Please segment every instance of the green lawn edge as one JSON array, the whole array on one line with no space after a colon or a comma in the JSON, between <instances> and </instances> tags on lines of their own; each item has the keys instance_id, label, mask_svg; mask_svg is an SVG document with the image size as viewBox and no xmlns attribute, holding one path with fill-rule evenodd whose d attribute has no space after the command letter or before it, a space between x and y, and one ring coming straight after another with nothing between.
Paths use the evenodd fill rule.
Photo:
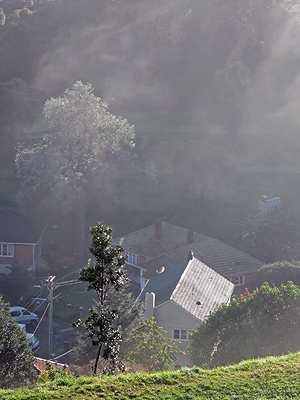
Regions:
<instances>
[{"instance_id":1,"label":"green lawn edge","mask_svg":"<svg viewBox=\"0 0 300 400\"><path fill-rule=\"evenodd\" d=\"M29 387L12 390L0 390L0 399L14 400L49 399L74 399L78 400L93 399L121 400L134 399L155 400L164 399L186 400L201 399L261 399L300 399L300 352L278 357L269 357L262 359L248 360L235 365L208 370L195 367L174 371L169 371L153 373L133 373L115 376L105 376L89 377L83 376L76 378L71 376L61 377L51 382L34 384Z\"/></svg>"}]
</instances>

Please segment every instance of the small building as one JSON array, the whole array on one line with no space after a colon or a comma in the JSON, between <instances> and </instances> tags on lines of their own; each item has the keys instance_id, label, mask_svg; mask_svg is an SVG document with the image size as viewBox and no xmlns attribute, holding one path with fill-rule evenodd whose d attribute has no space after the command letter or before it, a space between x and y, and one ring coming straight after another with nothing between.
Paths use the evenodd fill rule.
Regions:
<instances>
[{"instance_id":1,"label":"small building","mask_svg":"<svg viewBox=\"0 0 300 400\"><path fill-rule=\"evenodd\" d=\"M273 210L279 210L281 207L281 198L279 197L271 197L264 195L263 195L259 198L258 203L258 208L260 209Z\"/></svg>"},{"instance_id":2,"label":"small building","mask_svg":"<svg viewBox=\"0 0 300 400\"><path fill-rule=\"evenodd\" d=\"M154 317L157 325L162 327L166 331L165 335L177 342L178 348L185 353L189 340L189 333L200 324L204 322L206 317L217 307L223 303L228 304L231 298L234 288L234 284L230 282L212 269L193 256L188 259L183 261L161 273L159 273L148 281L141 293L139 299L145 302L145 318ZM186 354L180 354L176 363L176 367L180 367L188 365L188 359Z\"/></svg>"},{"instance_id":3,"label":"small building","mask_svg":"<svg viewBox=\"0 0 300 400\"><path fill-rule=\"evenodd\" d=\"M13 265L23 265L27 266L29 270L34 271L40 267L45 267L46 263L42 258L42 243L43 237L46 227L41 231L36 230L31 220L23 215L13 211L5 209L0 209L0 274L8 274L10 269L6 268Z\"/></svg>"}]
</instances>

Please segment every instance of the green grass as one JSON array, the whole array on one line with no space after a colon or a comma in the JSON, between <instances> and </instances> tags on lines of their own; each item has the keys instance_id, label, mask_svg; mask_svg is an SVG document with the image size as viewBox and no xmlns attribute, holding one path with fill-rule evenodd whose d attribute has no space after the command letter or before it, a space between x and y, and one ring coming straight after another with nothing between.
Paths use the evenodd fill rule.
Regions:
<instances>
[{"instance_id":1,"label":"green grass","mask_svg":"<svg viewBox=\"0 0 300 400\"><path fill-rule=\"evenodd\" d=\"M198 368L184 369L179 371L163 372L150 374L144 373L129 374L114 376L85 377L73 378L69 376L56 378L53 382L35 384L29 387L15 390L0 390L0 398L8 400L20 400L41 399L46 400L59 399L63 400L68 399L84 400L89 399L123 400L136 399L152 400L169 399L175 400L218 399L222 400L237 399L241 400L288 399L300 399L300 353L285 356L245 361L236 365L210 370L205 370Z\"/></svg>"}]
</instances>

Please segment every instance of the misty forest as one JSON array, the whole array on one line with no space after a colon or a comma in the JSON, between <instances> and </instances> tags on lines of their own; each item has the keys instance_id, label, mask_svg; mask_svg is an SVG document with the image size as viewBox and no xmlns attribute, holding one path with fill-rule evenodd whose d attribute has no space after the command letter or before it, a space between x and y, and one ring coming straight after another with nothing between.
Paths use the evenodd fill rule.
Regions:
<instances>
[{"instance_id":1,"label":"misty forest","mask_svg":"<svg viewBox=\"0 0 300 400\"><path fill-rule=\"evenodd\" d=\"M283 257L260 247L241 242L238 228L257 207L258 198L263 195L281 197L285 222L297 224L300 208L298 200L300 179L299 174L299 52L297 40L300 29L300 9L296 2L288 0L222 1L165 0L161 1L81 0L1 0L0 50L0 135L1 167L0 206L15 209L34 217L37 224L59 227L55 234L56 240L72 253L80 254L87 246L86 238L89 226L100 220L113 225L116 237L144 226L159 218L217 238L242 249L267 262ZM119 136L110 135L111 125L101 143L93 143L91 137L93 118L73 99L75 108L66 116L62 103L80 86L96 107L101 107L107 115L114 116ZM71 140L73 145L71 158L68 148Z\"/></svg>"},{"instance_id":2,"label":"misty forest","mask_svg":"<svg viewBox=\"0 0 300 400\"><path fill-rule=\"evenodd\" d=\"M50 267L37 272L44 278L48 273L58 276L76 271L87 263L90 241L89 228L100 221L112 227L115 239L161 220L221 241L267 264L280 261L293 272L289 262L300 259L300 244L298 225L300 221L300 46L300 6L297 1L283 0L0 0L0 211L19 213L32 221L40 233L47 226L43 244L44 258ZM260 212L259 200L277 197L281 203L274 212ZM8 297L17 301L25 281L15 280L15 288ZM61 268L68 256L71 260L67 270ZM11 270L11 281L17 269L15 265ZM9 281L7 276L1 294Z\"/></svg>"}]
</instances>

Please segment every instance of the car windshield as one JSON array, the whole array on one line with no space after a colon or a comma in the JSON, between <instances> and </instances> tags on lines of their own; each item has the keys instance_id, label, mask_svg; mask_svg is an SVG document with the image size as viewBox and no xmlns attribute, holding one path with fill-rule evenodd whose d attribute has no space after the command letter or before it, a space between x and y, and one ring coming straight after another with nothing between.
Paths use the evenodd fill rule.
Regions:
<instances>
[{"instance_id":1,"label":"car windshield","mask_svg":"<svg viewBox=\"0 0 300 400\"><path fill-rule=\"evenodd\" d=\"M11 314L12 317L16 317L21 315L21 312L19 311L12 311Z\"/></svg>"}]
</instances>

